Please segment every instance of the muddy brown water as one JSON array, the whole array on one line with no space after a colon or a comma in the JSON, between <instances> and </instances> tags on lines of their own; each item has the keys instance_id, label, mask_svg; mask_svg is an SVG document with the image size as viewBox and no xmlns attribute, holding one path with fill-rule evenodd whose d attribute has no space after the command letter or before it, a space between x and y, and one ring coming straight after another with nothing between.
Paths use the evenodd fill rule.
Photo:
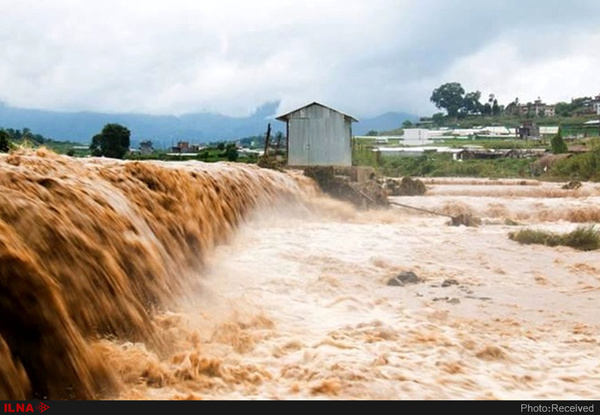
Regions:
<instances>
[{"instance_id":1,"label":"muddy brown water","mask_svg":"<svg viewBox=\"0 0 600 415\"><path fill-rule=\"evenodd\" d=\"M448 218L408 209L361 210L320 195L305 177L240 164L129 162L101 159L74 159L42 151L0 156L0 337L0 398L5 399L235 399L595 399L600 388L599 326L600 262L597 252L519 244L506 235L522 226L566 232L581 224L597 222L600 192L593 182L568 191L549 183L443 179L429 184L426 195L391 198L397 202L451 215L470 214L482 219L479 227L447 226ZM386 285L389 279L405 271L413 271L422 282L399 287Z\"/></svg>"}]
</instances>

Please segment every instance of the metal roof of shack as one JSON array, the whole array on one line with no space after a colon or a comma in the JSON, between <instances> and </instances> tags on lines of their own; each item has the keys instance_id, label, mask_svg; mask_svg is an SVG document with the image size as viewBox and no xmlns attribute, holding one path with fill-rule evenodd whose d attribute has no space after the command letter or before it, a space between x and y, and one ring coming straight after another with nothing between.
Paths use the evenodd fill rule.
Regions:
<instances>
[{"instance_id":1,"label":"metal roof of shack","mask_svg":"<svg viewBox=\"0 0 600 415\"><path fill-rule=\"evenodd\" d=\"M284 114L277 117L276 118L277 120L282 121L287 121L290 115L305 108L315 105L317 105L328 109L336 112L340 114L354 122L358 122L358 120L354 117L332 108L315 101L311 103Z\"/></svg>"}]
</instances>

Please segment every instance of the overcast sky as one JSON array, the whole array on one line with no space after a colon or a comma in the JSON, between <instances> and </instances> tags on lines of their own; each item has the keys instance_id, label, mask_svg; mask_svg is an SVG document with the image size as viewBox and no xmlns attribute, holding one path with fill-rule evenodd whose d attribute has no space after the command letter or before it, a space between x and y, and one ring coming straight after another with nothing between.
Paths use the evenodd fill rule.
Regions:
<instances>
[{"instance_id":1,"label":"overcast sky","mask_svg":"<svg viewBox=\"0 0 600 415\"><path fill-rule=\"evenodd\" d=\"M544 102L570 101L572 97L600 95L600 0L500 0L492 1L450 0L247 0L0 0L0 101L17 107L75 111L130 112L154 114L176 114L213 111L232 116L246 116L268 101L281 101L279 114L316 100L357 117L369 117L389 111L403 111L426 117L438 111L428 100L433 89L446 82L460 82L467 91L480 90L484 99L492 92L504 106L517 97L523 103L540 97Z\"/></svg>"}]
</instances>

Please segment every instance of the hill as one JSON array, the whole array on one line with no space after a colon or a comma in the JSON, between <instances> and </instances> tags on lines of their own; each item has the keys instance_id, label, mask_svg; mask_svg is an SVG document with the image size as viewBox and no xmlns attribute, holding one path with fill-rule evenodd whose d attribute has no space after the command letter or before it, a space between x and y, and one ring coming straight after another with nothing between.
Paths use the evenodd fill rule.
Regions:
<instances>
[{"instance_id":1,"label":"hill","mask_svg":"<svg viewBox=\"0 0 600 415\"><path fill-rule=\"evenodd\" d=\"M87 145L93 136L99 132L108 123L116 123L126 126L131 132L131 141L134 146L143 140L152 140L156 148L166 148L181 140L188 141L199 144L223 140L226 141L264 134L270 122L273 133L284 130L286 125L274 119L279 103L271 102L260 107L248 117L234 117L208 112L184 114L179 116L169 115L153 115L128 113L64 112L17 108L0 103L0 128L22 129L27 128L52 140L79 142ZM419 117L401 112L390 112L373 118L360 119L353 127L355 134L360 135L372 130L383 131L399 126L406 118L416 122Z\"/></svg>"},{"instance_id":2,"label":"hill","mask_svg":"<svg viewBox=\"0 0 600 415\"><path fill-rule=\"evenodd\" d=\"M402 112L387 112L387 113L371 118L359 119L359 122L353 125L353 133L356 135L364 135L371 131L376 131L380 132L388 131L400 128L402 124L406 119L414 123L418 121L420 117Z\"/></svg>"}]
</instances>

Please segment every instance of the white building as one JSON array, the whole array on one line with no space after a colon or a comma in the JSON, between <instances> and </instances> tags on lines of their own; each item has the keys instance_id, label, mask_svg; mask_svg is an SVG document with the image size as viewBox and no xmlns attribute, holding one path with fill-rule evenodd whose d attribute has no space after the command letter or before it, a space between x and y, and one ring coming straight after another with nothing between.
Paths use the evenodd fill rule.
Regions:
<instances>
[{"instance_id":1,"label":"white building","mask_svg":"<svg viewBox=\"0 0 600 415\"><path fill-rule=\"evenodd\" d=\"M408 128L404 129L403 144L408 145L420 145L433 143L430 139L430 130L426 129L418 128Z\"/></svg>"},{"instance_id":2,"label":"white building","mask_svg":"<svg viewBox=\"0 0 600 415\"><path fill-rule=\"evenodd\" d=\"M559 133L559 126L539 126L539 132L541 136L544 135L549 135L553 136Z\"/></svg>"}]
</instances>

